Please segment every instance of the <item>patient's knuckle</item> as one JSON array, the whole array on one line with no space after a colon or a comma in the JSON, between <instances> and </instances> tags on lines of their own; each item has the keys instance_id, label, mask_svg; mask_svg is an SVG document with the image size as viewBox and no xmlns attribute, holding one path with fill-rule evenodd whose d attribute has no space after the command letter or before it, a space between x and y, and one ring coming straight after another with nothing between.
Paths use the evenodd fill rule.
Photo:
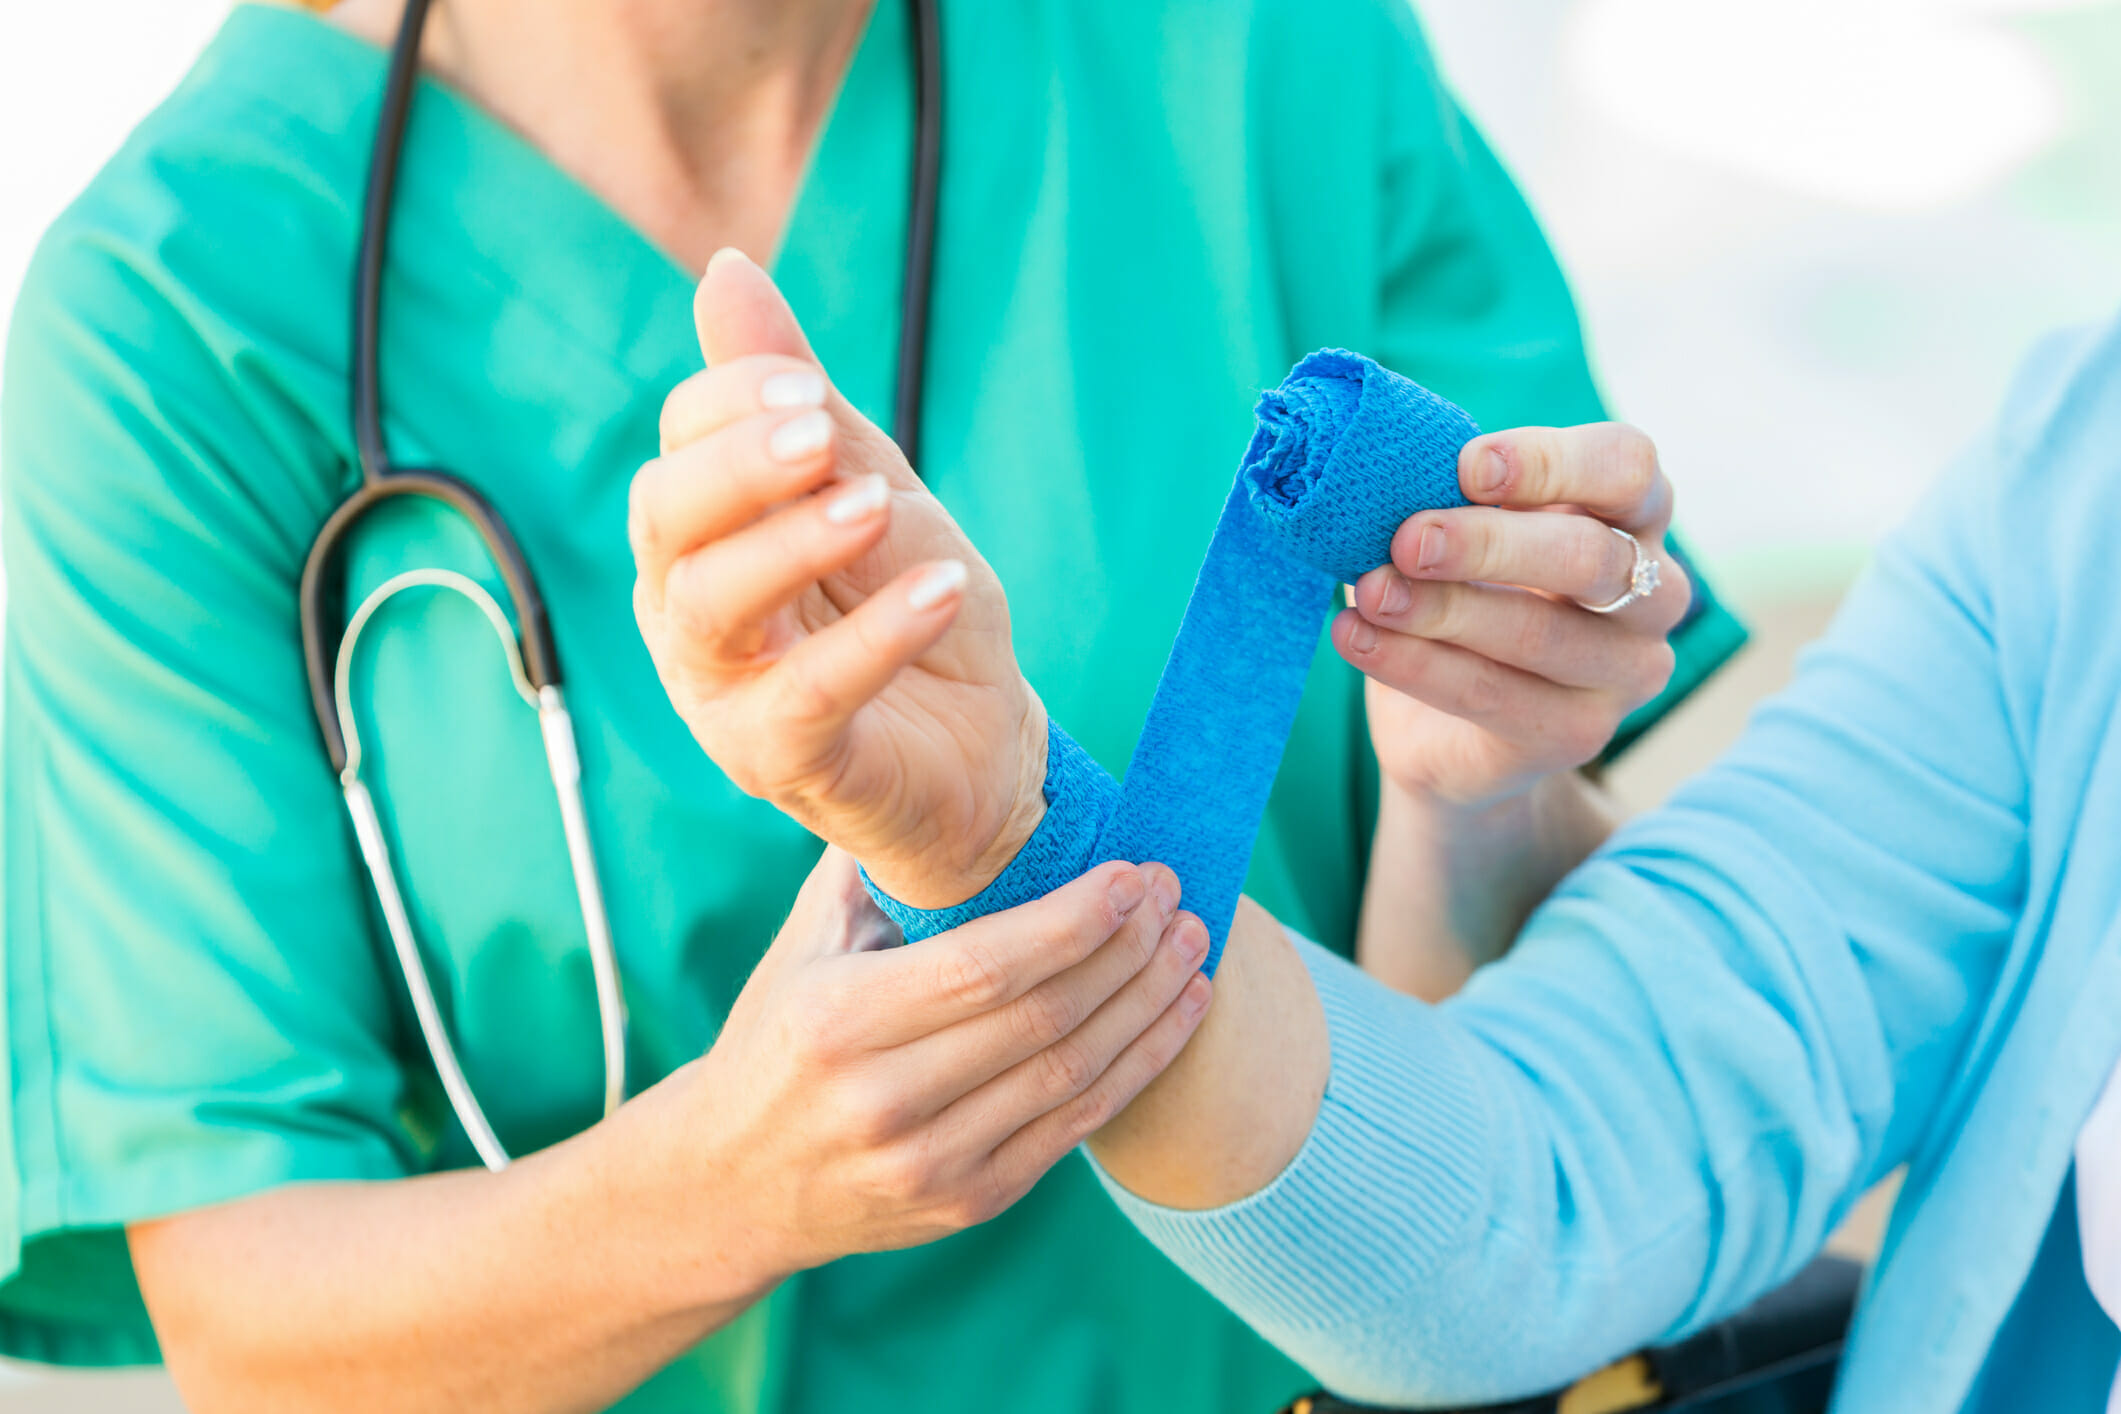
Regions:
<instances>
[{"instance_id":1,"label":"patient's knuckle","mask_svg":"<svg viewBox=\"0 0 2121 1414\"><path fill-rule=\"evenodd\" d=\"M1432 587L1428 593L1416 595L1416 610L1422 617L1422 627L1417 631L1420 636L1440 641L1455 642L1464 638L1468 630L1467 595L1460 586L1447 584Z\"/></svg>"},{"instance_id":2,"label":"patient's knuckle","mask_svg":"<svg viewBox=\"0 0 2121 1414\"><path fill-rule=\"evenodd\" d=\"M1560 613L1548 600L1528 601L1520 605L1509 630L1509 642L1519 662L1536 665L1545 664L1556 655L1561 646Z\"/></svg>"},{"instance_id":3,"label":"patient's knuckle","mask_svg":"<svg viewBox=\"0 0 2121 1414\"><path fill-rule=\"evenodd\" d=\"M1492 578L1507 547L1491 520L1482 516L1458 517L1451 525L1441 569L1456 570L1459 576L1476 579ZM1457 554L1451 553L1455 540Z\"/></svg>"},{"instance_id":4,"label":"patient's knuckle","mask_svg":"<svg viewBox=\"0 0 2121 1414\"><path fill-rule=\"evenodd\" d=\"M1511 499L1519 505L1544 504L1554 499L1558 465L1562 459L1561 434L1549 428L1526 428L1513 439L1509 462L1516 493Z\"/></svg>"},{"instance_id":5,"label":"patient's knuckle","mask_svg":"<svg viewBox=\"0 0 2121 1414\"><path fill-rule=\"evenodd\" d=\"M1409 596L1406 607L1395 616L1388 616L1390 626L1405 634L1426 637L1434 635L1438 595L1434 586L1418 581L1408 581ZM1376 621L1387 621L1387 616L1380 614Z\"/></svg>"},{"instance_id":6,"label":"patient's knuckle","mask_svg":"<svg viewBox=\"0 0 2121 1414\"><path fill-rule=\"evenodd\" d=\"M1460 686L1457 696L1460 709L1464 714L1476 718L1490 717L1500 710L1504 701L1503 684L1498 670L1484 660L1473 663Z\"/></svg>"},{"instance_id":7,"label":"patient's knuckle","mask_svg":"<svg viewBox=\"0 0 2121 1414\"><path fill-rule=\"evenodd\" d=\"M1633 505L1644 505L1651 499L1661 475L1656 448L1650 438L1639 429L1627 424L1613 424L1609 434L1608 474L1612 480L1615 500Z\"/></svg>"},{"instance_id":8,"label":"patient's knuckle","mask_svg":"<svg viewBox=\"0 0 2121 1414\"><path fill-rule=\"evenodd\" d=\"M1600 596L1626 574L1621 559L1627 549L1604 523L1577 516L1566 517L1567 529L1552 550L1558 579L1576 587L1580 597Z\"/></svg>"}]
</instances>

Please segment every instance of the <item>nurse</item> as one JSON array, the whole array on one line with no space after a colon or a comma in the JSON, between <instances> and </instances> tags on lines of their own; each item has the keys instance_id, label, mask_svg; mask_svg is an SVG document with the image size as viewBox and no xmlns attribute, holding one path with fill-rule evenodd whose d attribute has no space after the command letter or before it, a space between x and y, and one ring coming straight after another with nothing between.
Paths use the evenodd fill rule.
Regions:
<instances>
[{"instance_id":1,"label":"nurse","mask_svg":"<svg viewBox=\"0 0 2121 1414\"><path fill-rule=\"evenodd\" d=\"M846 921L847 864L712 767L671 707L635 628L628 487L659 451L664 397L700 369L692 289L717 248L774 252L772 263L847 406L888 426L912 139L909 38L899 5L449 0L436 11L398 194L381 359L398 457L457 470L497 503L542 578L569 684L627 1004L636 1099L599 1125L603 1065L582 924L537 739L474 609L446 596L396 599L361 642L351 694L417 932L467 1073L517 1166L484 1174L443 1099L410 1015L304 694L294 592L307 546L353 479L345 307L393 4L351 0L324 17L249 3L45 240L13 317L0 422L9 618L5 716L6 1064L0 1349L74 1365L168 1360L196 1408L768 1409L1177 1410L1270 1409L1306 1378L1166 1263L1111 1210L1073 1141L1147 1082L1199 1020L1150 879L1122 869L926 948L879 954ZM946 8L947 141L922 474L1010 589L1016 655L1051 707L1109 765L1125 761L1259 389L1318 344L1372 349L1500 428L1599 416L1566 290L1521 200L1441 89L1397 0L1186 8L1103 2ZM1543 516L1446 525L1427 608L1374 664L1380 686L1321 654L1249 886L1283 918L1346 953L1359 939L1372 822L1417 841L1565 819L1571 844L1503 880L1433 867L1498 917L1524 907L1598 823L1571 766L1655 686L1640 668L1563 685L1560 660L1508 665L1468 580L1516 581ZM404 505L370 523L345 560L348 603L410 567L495 578L473 538L446 512ZM1738 630L1698 594L1664 703L1712 669ZM1612 567L1587 560L1568 597L1610 598ZM1559 688L1577 692L1566 749L1543 733ZM745 339L742 308L709 310L708 336ZM938 1120L977 1094L980 1127ZM966 985L1001 967L1003 995Z\"/></svg>"}]
</instances>

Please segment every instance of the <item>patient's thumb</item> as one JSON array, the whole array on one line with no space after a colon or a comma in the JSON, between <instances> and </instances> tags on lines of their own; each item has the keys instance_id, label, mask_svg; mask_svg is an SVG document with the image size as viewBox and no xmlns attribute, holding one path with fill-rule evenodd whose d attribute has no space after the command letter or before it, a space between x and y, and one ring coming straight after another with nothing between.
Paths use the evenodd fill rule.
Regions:
<instances>
[{"instance_id":1,"label":"patient's thumb","mask_svg":"<svg viewBox=\"0 0 2121 1414\"><path fill-rule=\"evenodd\" d=\"M709 367L742 356L764 353L790 355L815 362L815 357L791 309L768 274L742 252L730 246L717 252L711 259L695 294L694 314L701 350Z\"/></svg>"}]
</instances>

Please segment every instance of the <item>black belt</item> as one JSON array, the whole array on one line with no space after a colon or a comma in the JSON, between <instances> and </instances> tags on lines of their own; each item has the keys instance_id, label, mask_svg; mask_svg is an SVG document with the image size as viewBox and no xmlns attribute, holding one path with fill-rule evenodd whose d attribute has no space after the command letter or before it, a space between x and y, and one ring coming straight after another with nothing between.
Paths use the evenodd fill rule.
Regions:
<instances>
[{"instance_id":1,"label":"black belt","mask_svg":"<svg viewBox=\"0 0 2121 1414\"><path fill-rule=\"evenodd\" d=\"M1842 1345L1863 1279L1861 1264L1829 1255L1816 1260L1787 1284L1740 1313L1678 1342L1632 1355L1565 1390L1505 1404L1433 1412L1437 1414L1622 1414L1626 1411L1653 1410L1687 1414L1823 1414L1828 1404ZM1396 1414L1319 1392L1295 1400L1281 1414Z\"/></svg>"}]
</instances>

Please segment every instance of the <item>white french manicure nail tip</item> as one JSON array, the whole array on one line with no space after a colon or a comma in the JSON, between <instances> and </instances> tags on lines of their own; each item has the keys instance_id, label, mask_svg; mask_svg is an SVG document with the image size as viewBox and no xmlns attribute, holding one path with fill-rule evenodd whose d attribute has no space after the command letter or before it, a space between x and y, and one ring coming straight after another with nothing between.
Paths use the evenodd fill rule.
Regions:
<instances>
[{"instance_id":1,"label":"white french manicure nail tip","mask_svg":"<svg viewBox=\"0 0 2121 1414\"><path fill-rule=\"evenodd\" d=\"M824 515L829 523L845 525L867 517L883 509L889 498L889 486L880 474L872 474L862 478L828 504Z\"/></svg>"},{"instance_id":2,"label":"white french manicure nail tip","mask_svg":"<svg viewBox=\"0 0 2121 1414\"><path fill-rule=\"evenodd\" d=\"M769 437L768 451L776 460L791 461L816 453L829 443L832 429L829 415L821 411L796 417L776 428Z\"/></svg>"},{"instance_id":3,"label":"white french manicure nail tip","mask_svg":"<svg viewBox=\"0 0 2121 1414\"><path fill-rule=\"evenodd\" d=\"M925 610L933 607L947 597L963 588L968 578L966 566L960 561L948 561L928 569L915 583L908 596L908 602L915 610Z\"/></svg>"}]
</instances>

